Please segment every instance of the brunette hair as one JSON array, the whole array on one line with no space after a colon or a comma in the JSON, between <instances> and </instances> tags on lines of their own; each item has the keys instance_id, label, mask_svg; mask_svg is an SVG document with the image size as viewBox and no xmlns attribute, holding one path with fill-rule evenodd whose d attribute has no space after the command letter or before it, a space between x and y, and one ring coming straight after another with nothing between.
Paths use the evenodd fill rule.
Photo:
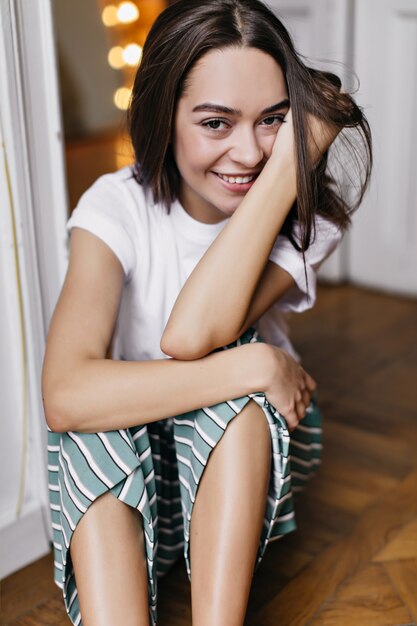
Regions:
<instances>
[{"instance_id":1,"label":"brunette hair","mask_svg":"<svg viewBox=\"0 0 417 626\"><path fill-rule=\"evenodd\" d=\"M132 174L147 192L152 191L154 202L163 203L168 211L179 192L180 177L170 142L177 102L187 87L187 79L196 62L210 50L232 47L249 47L256 48L272 56L280 66L285 76L293 118L296 144L297 174L297 199L288 215L281 231L303 255L310 243L315 213L321 214L345 231L351 221L350 216L362 200L369 180L372 163L371 133L365 116L349 94L341 92L341 81L336 75L308 67L296 51L289 33L275 14L260 0L178 0L160 14L150 30L143 49L142 60L135 79L127 118L136 161ZM325 121L343 128L332 147L332 151L345 150L345 158L339 160L350 181L349 190L339 184L337 172L331 173L327 151L314 168L309 165L307 148L308 126L307 116L310 113ZM296 218L299 222L300 234L298 243L294 240L293 223Z\"/></svg>"}]
</instances>

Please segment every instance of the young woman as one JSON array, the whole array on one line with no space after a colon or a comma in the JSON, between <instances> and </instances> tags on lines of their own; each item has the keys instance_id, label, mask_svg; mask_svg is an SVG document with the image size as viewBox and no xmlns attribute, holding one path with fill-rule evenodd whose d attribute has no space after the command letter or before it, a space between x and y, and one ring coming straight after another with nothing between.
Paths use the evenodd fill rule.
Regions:
<instances>
[{"instance_id":1,"label":"young woman","mask_svg":"<svg viewBox=\"0 0 417 626\"><path fill-rule=\"evenodd\" d=\"M134 86L129 119L136 164L100 177L81 199L68 224L71 234L69 268L48 334L43 375L43 395L49 442L50 499L54 532L55 582L62 588L67 611L74 625L156 624L157 576L164 574L183 552L191 585L193 626L241 626L244 620L252 578L268 543L295 529L293 496L313 473L320 459L321 415L316 404L314 380L305 372L288 338L283 312L307 310L315 301L315 271L340 240L352 210L363 194L370 170L370 134L365 118L350 96L341 92L337 77L307 68L297 55L282 23L258 0L180 0L161 14L148 36ZM358 171L350 173L360 194L350 207L338 191L327 166L328 148L337 135L338 146L346 145ZM110 344L112 359L105 359Z\"/></svg>"}]
</instances>

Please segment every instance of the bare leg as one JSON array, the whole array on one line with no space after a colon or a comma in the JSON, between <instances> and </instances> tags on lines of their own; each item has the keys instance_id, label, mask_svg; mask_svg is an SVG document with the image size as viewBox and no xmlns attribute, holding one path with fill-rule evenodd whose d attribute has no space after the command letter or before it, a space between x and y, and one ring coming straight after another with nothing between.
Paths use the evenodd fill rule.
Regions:
<instances>
[{"instance_id":1,"label":"bare leg","mask_svg":"<svg viewBox=\"0 0 417 626\"><path fill-rule=\"evenodd\" d=\"M118 623L127 626L149 626L148 591L148 584L142 518L138 511L120 501L112 493L108 492L98 498L89 508L78 524L71 541L70 551L75 573L83 626L113 626Z\"/></svg>"},{"instance_id":2,"label":"bare leg","mask_svg":"<svg viewBox=\"0 0 417 626\"><path fill-rule=\"evenodd\" d=\"M211 454L199 486L192 514L190 530L190 558L193 626L243 626L265 511L271 460L271 447L269 427L261 408L251 399L243 410L229 424L222 438Z\"/></svg>"}]
</instances>

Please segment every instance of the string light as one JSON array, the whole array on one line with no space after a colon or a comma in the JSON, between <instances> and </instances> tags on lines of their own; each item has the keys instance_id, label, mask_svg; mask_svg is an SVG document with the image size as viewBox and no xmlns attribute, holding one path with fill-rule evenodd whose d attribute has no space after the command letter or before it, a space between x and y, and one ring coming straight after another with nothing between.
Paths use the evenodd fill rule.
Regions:
<instances>
[{"instance_id":1,"label":"string light","mask_svg":"<svg viewBox=\"0 0 417 626\"><path fill-rule=\"evenodd\" d=\"M122 56L125 63L130 66L137 66L141 58L142 52L142 47L136 44L130 44L124 48Z\"/></svg>"},{"instance_id":2,"label":"string light","mask_svg":"<svg viewBox=\"0 0 417 626\"><path fill-rule=\"evenodd\" d=\"M117 6L112 4L105 7L102 12L102 20L105 26L109 27L113 27L120 23L123 24L127 24L135 22L140 16L139 8L132 2L126 1L121 3Z\"/></svg>"},{"instance_id":3,"label":"string light","mask_svg":"<svg viewBox=\"0 0 417 626\"><path fill-rule=\"evenodd\" d=\"M108 54L108 62L110 66L114 69L121 69L125 64L123 56L124 50L121 46L116 46L111 48Z\"/></svg>"},{"instance_id":4,"label":"string light","mask_svg":"<svg viewBox=\"0 0 417 626\"><path fill-rule=\"evenodd\" d=\"M122 110L126 110L128 107L131 94L131 90L127 87L119 87L115 92L113 98L114 103L118 109Z\"/></svg>"},{"instance_id":5,"label":"string light","mask_svg":"<svg viewBox=\"0 0 417 626\"><path fill-rule=\"evenodd\" d=\"M124 1L117 4L110 4L105 7L102 12L102 22L107 27L113 27L119 24L130 24L138 20L140 16L140 11L136 4L131 1ZM142 47L134 42L124 47L120 46L115 46L110 49L108 53L108 63L114 69L120 70L125 66L135 67L139 64L142 56ZM131 96L131 88L124 86L117 89L113 95L113 100L116 107L121 110L127 110Z\"/></svg>"},{"instance_id":6,"label":"string light","mask_svg":"<svg viewBox=\"0 0 417 626\"><path fill-rule=\"evenodd\" d=\"M117 25L118 21L117 8L115 5L108 5L103 9L102 14L102 20L103 24L107 27L111 27Z\"/></svg>"},{"instance_id":7,"label":"string light","mask_svg":"<svg viewBox=\"0 0 417 626\"><path fill-rule=\"evenodd\" d=\"M117 17L120 22L124 24L131 23L137 20L140 15L138 7L134 3L130 1L125 1L120 4L117 9Z\"/></svg>"}]
</instances>

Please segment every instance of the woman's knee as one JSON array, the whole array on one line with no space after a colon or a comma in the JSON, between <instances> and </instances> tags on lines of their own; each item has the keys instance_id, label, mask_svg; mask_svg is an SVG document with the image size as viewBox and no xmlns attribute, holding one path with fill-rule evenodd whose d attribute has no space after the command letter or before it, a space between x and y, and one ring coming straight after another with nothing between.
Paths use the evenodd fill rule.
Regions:
<instances>
[{"instance_id":1,"label":"woman's knee","mask_svg":"<svg viewBox=\"0 0 417 626\"><path fill-rule=\"evenodd\" d=\"M131 528L138 527L139 531L143 530L143 520L140 512L117 498L112 492L108 491L96 498L90 505L87 510L79 521L74 531L71 543L71 551L76 549L78 541L82 543L93 533L111 531L118 527ZM138 534L139 541L143 541L142 533Z\"/></svg>"},{"instance_id":2,"label":"woman's knee","mask_svg":"<svg viewBox=\"0 0 417 626\"><path fill-rule=\"evenodd\" d=\"M238 419L236 423L241 428L243 428L256 439L257 444L262 442L270 446L270 430L268 421L261 407L251 398L249 401L237 416Z\"/></svg>"},{"instance_id":3,"label":"woman's knee","mask_svg":"<svg viewBox=\"0 0 417 626\"><path fill-rule=\"evenodd\" d=\"M224 441L223 446L227 446L230 452L233 447L237 453L251 459L251 463L257 463L256 458L260 464L269 464L272 449L269 425L266 417L263 411L255 401L250 399L244 407L229 423L223 436Z\"/></svg>"},{"instance_id":4,"label":"woman's knee","mask_svg":"<svg viewBox=\"0 0 417 626\"><path fill-rule=\"evenodd\" d=\"M70 545L71 555L77 586L78 596L83 623L90 624L148 624L148 576L143 534L138 519L142 517L139 512L114 496L112 492L108 491L94 500L80 521L74 532Z\"/></svg>"}]
</instances>

